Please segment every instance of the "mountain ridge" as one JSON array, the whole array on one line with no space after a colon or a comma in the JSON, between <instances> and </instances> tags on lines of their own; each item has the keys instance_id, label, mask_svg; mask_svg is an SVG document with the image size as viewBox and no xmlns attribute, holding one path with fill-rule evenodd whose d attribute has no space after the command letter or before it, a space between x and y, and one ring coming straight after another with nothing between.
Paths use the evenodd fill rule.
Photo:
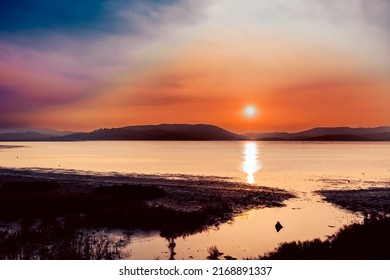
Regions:
<instances>
[{"instance_id":1,"label":"mountain ridge","mask_svg":"<svg viewBox=\"0 0 390 280\"><path fill-rule=\"evenodd\" d=\"M390 126L368 127L360 127L356 128L346 127L318 127L298 132L289 133L285 132L257 133L236 134L220 127L208 124L163 124L153 125L138 125L113 128L102 128L89 132L68 132L42 128L38 129L22 129L11 131L5 133L0 130L0 141L77 141L122 140L184 141L241 140L285 141L390 141Z\"/></svg>"},{"instance_id":2,"label":"mountain ridge","mask_svg":"<svg viewBox=\"0 0 390 280\"><path fill-rule=\"evenodd\" d=\"M381 126L377 127L360 127L356 128L346 127L318 127L298 132L290 133L283 132L263 133L257 133L243 134L249 139L253 140L300 141L390 141L390 126Z\"/></svg>"},{"instance_id":3,"label":"mountain ridge","mask_svg":"<svg viewBox=\"0 0 390 280\"><path fill-rule=\"evenodd\" d=\"M47 139L51 137L59 137L74 133L70 131L60 131L52 129L46 128L15 128L13 129L0 129L0 141L26 141L30 140L35 141L43 140Z\"/></svg>"},{"instance_id":4,"label":"mountain ridge","mask_svg":"<svg viewBox=\"0 0 390 280\"><path fill-rule=\"evenodd\" d=\"M102 128L91 132L72 134L53 138L53 140L66 140L70 141L85 140L169 140L173 141L176 140L180 141L191 140L199 141L224 140L244 140L245 138L241 135L233 133L217 126L205 124L160 124L158 125L145 125L129 126L117 128Z\"/></svg>"}]
</instances>

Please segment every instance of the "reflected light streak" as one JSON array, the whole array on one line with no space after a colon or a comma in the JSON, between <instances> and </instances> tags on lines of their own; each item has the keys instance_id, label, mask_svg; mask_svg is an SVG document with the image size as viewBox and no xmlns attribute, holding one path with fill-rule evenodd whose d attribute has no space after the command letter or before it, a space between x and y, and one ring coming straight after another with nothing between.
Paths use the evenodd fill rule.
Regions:
<instances>
[{"instance_id":1,"label":"reflected light streak","mask_svg":"<svg viewBox=\"0 0 390 280\"><path fill-rule=\"evenodd\" d=\"M256 183L255 182L254 178L254 174L261 169L261 167L260 163L257 158L258 158L258 148L256 143L252 142L249 142L245 144L244 149L244 160L242 164L241 165L241 170L245 172L247 175L247 183L252 184Z\"/></svg>"}]
</instances>

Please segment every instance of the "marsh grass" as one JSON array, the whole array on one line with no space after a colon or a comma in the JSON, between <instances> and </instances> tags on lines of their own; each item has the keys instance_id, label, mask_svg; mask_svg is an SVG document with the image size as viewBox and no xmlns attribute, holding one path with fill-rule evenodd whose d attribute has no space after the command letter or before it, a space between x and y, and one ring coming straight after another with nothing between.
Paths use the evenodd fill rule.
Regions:
<instances>
[{"instance_id":1,"label":"marsh grass","mask_svg":"<svg viewBox=\"0 0 390 280\"><path fill-rule=\"evenodd\" d=\"M213 245L207 248L208 255L209 254L206 259L213 260L218 260L220 256L224 255L222 254L224 253L220 252L218 248L214 245Z\"/></svg>"},{"instance_id":2,"label":"marsh grass","mask_svg":"<svg viewBox=\"0 0 390 280\"><path fill-rule=\"evenodd\" d=\"M344 227L334 235L323 241L316 239L310 241L282 243L276 250L259 257L261 259L286 260L311 260L315 259L320 260L375 260L379 259L390 260L390 217L372 217L367 219L361 224L354 224Z\"/></svg>"},{"instance_id":3,"label":"marsh grass","mask_svg":"<svg viewBox=\"0 0 390 280\"><path fill-rule=\"evenodd\" d=\"M20 229L16 231L4 230L0 232L0 259L112 259L120 257L118 245L107 237L96 233L103 228L131 230L135 229L148 230L160 230L161 236L170 239L201 231L221 220L228 219L233 214L233 209L228 203L215 201L206 204L198 211L181 211L161 206L152 206L147 203L154 199L163 197L167 194L162 188L152 186L115 185L96 188L92 191L87 193L65 193L53 182L32 182L19 184L5 184L0 189L0 220L10 222L20 222Z\"/></svg>"},{"instance_id":4,"label":"marsh grass","mask_svg":"<svg viewBox=\"0 0 390 280\"><path fill-rule=\"evenodd\" d=\"M19 230L0 230L0 259L28 260L31 259L81 260L86 259L119 259L123 256L121 249L124 244L109 237L100 231L84 231L66 223L58 221L54 221L50 223L44 222L37 225L31 223L23 222Z\"/></svg>"},{"instance_id":5,"label":"marsh grass","mask_svg":"<svg viewBox=\"0 0 390 280\"><path fill-rule=\"evenodd\" d=\"M57 182L53 181L22 181L18 182L9 182L2 185L0 189L0 192L4 193L5 192L20 193L18 192L29 193L51 192L53 191L60 190L60 186Z\"/></svg>"}]
</instances>

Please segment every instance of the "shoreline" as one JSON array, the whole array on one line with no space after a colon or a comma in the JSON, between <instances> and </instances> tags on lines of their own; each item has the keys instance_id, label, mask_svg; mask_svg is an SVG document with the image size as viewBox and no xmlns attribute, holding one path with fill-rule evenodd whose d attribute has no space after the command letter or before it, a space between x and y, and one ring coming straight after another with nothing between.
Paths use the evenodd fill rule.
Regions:
<instances>
[{"instance_id":1,"label":"shoreline","mask_svg":"<svg viewBox=\"0 0 390 280\"><path fill-rule=\"evenodd\" d=\"M228 221L247 210L259 208L284 206L284 201L294 197L291 193L278 189L237 183L216 177L143 175L135 174L81 174L70 171L37 170L0 168L0 222L18 223L18 227L0 229L0 259L119 259L124 257L121 253L121 248L126 246L126 242L101 234L102 230L119 229L129 232L136 230L149 231L159 231L161 237L172 242L176 238L198 233ZM96 249L83 253L91 240L98 240L97 244L109 244L104 255L95 255Z\"/></svg>"},{"instance_id":2,"label":"shoreline","mask_svg":"<svg viewBox=\"0 0 390 280\"><path fill-rule=\"evenodd\" d=\"M101 238L101 242L107 242L112 245L113 251L108 252L106 258L125 258L120 253L121 246L127 246L123 240L112 240L109 235L101 234L100 229L121 229L125 232L133 232L140 230L147 232L158 231L163 239L170 243L179 237L183 238L230 221L247 210L274 207L284 207L287 200L298 197L285 190L234 182L231 178L222 177L169 174L162 175L105 173L93 172L80 172L73 170L59 170L36 168L0 168L0 200L5 197L17 199L16 205L23 205L31 199L42 206L38 216L45 212L45 206L52 210L53 214L27 219L27 228L36 235L35 228L45 227L62 234L64 227L69 227L62 219L60 224L47 223L44 221L63 215L63 217L70 216L73 220L70 227L74 235L82 234L87 239ZM390 189L386 183L384 187L361 189L324 189L312 192L319 195L324 202L329 202L335 206L366 217L365 224L355 223L345 227L324 241L300 241L291 245L285 243L284 247L276 248L276 252L281 248L290 248L295 251L298 246L327 246L347 229L358 227L364 233L366 225L371 231L375 222L366 219L381 216L387 218L389 214ZM63 204L68 208L82 209L78 212L62 212L55 206L48 206L50 200ZM40 193L31 192L23 193L30 184L35 182L34 188L41 189ZM100 258L93 255L79 256L67 257L73 259L89 259ZM9 192L13 185L20 189L16 192ZM386 219L381 225L382 229L387 230ZM270 251L265 257L279 256ZM51 183L59 184L50 192ZM23 217L18 217L22 225L26 226ZM34 204L27 212L34 213ZM369 232L380 237L381 232ZM354 233L350 233L350 240L354 238ZM49 185L45 192L45 182ZM289 255L280 258L290 259ZM136 199L127 197L136 195ZM80 219L80 213L86 217ZM303 251L303 256L310 256ZM331 258L339 259L333 254ZM62 258L54 255L54 259ZM24 257L9 257L23 259ZM45 243L39 246L46 247ZM96 207L101 208L96 212ZM147 189L146 193L141 191Z\"/></svg>"},{"instance_id":3,"label":"shoreline","mask_svg":"<svg viewBox=\"0 0 390 280\"><path fill-rule=\"evenodd\" d=\"M181 174L156 174L152 175L148 174L128 173L109 173L71 170L65 169L25 168L8 168L0 167L0 185L9 182L19 182L39 180L50 181L54 181L61 185L61 192L66 193L87 193L92 191L96 188L110 185L123 184L149 186L153 186L161 188L167 192L167 196L159 200L153 201L152 206L164 205L179 211L195 211L200 209L203 203L213 203L214 198L217 197L225 202L232 203L237 213L250 209L265 207L280 207L284 206L283 201L296 197L291 192L281 189L264 186L254 185L234 181L228 177L187 175Z\"/></svg>"},{"instance_id":4,"label":"shoreline","mask_svg":"<svg viewBox=\"0 0 390 280\"><path fill-rule=\"evenodd\" d=\"M386 187L372 187L365 189L339 190L321 190L314 192L322 196L323 200L329 202L338 207L354 212L359 213L365 216L390 216L390 184Z\"/></svg>"},{"instance_id":5,"label":"shoreline","mask_svg":"<svg viewBox=\"0 0 390 280\"><path fill-rule=\"evenodd\" d=\"M348 211L359 214L364 216L364 220L360 223L355 223L343 227L336 233L324 240L316 239L310 240L287 242L283 242L275 249L257 257L254 259L283 260L306 260L310 259L323 260L390 260L390 241L388 237L390 233L390 182L384 187L372 187L365 189L346 189L340 190L330 189L314 191L321 196L323 200Z\"/></svg>"}]
</instances>

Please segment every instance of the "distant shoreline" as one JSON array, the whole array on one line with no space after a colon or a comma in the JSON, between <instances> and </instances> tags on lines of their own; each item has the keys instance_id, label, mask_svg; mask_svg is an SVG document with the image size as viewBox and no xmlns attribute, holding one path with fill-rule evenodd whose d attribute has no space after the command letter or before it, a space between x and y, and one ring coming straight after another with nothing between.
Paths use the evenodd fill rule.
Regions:
<instances>
[{"instance_id":1,"label":"distant shoreline","mask_svg":"<svg viewBox=\"0 0 390 280\"><path fill-rule=\"evenodd\" d=\"M24 146L18 145L0 145L0 149L6 149L19 148ZM8 141L11 142L13 141Z\"/></svg>"},{"instance_id":2,"label":"distant shoreline","mask_svg":"<svg viewBox=\"0 0 390 280\"><path fill-rule=\"evenodd\" d=\"M88 132L64 132L47 129L25 129L24 131L12 132L0 132L0 141L101 141L99 140L108 141L112 140L119 141L226 141L231 140L240 141L245 140L284 141L390 141L390 126L386 126L367 128L335 127L318 127L303 131L292 133L282 132L237 134L220 127L208 124L160 124L158 125L150 125L130 126L115 128L103 128Z\"/></svg>"},{"instance_id":3,"label":"distant shoreline","mask_svg":"<svg viewBox=\"0 0 390 280\"><path fill-rule=\"evenodd\" d=\"M253 141L276 142L336 142L371 142L375 143L384 142L390 142L390 140L345 140L323 139L324 140L316 139L256 139L243 139L221 140L180 140L176 139L167 140L169 139L160 140L146 139L142 140L128 139L117 140L115 139L107 140L103 139L99 140L59 140L37 139L30 140L0 140L0 143L5 143L10 142L14 143L37 142L89 142L149 142L244 142ZM24 147L20 145L13 145L15 146L7 145L0 145L0 149L14 148Z\"/></svg>"}]
</instances>

